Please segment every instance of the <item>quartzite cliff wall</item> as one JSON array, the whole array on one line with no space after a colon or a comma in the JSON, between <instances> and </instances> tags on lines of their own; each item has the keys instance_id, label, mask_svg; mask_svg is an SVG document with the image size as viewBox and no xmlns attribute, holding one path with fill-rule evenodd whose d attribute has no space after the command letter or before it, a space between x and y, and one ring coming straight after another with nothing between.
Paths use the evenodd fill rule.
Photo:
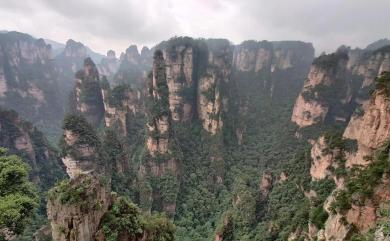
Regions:
<instances>
[{"instance_id":1,"label":"quartzite cliff wall","mask_svg":"<svg viewBox=\"0 0 390 241\"><path fill-rule=\"evenodd\" d=\"M29 122L22 119L16 112L2 109L0 107L0 146L7 148L11 153L20 155L31 167L32 169L30 178L44 190L46 190L50 187L55 184L56 180L64 175L60 160L55 151L51 147L48 141L40 131Z\"/></svg>"},{"instance_id":2,"label":"quartzite cliff wall","mask_svg":"<svg viewBox=\"0 0 390 241\"><path fill-rule=\"evenodd\" d=\"M94 241L102 218L107 211L111 203L111 191L110 174L107 172L105 160L101 153L101 145L99 140L91 126L82 117L75 116L65 118L64 125L64 134L62 143L63 155L63 163L65 164L70 180L63 181L51 190L48 195L47 212L51 225L52 234L53 240L60 241Z\"/></svg>"},{"instance_id":3,"label":"quartzite cliff wall","mask_svg":"<svg viewBox=\"0 0 390 241\"><path fill-rule=\"evenodd\" d=\"M382 49L377 50L373 52L365 50L351 50L347 48L340 48L336 53L320 56L314 61L307 79L303 88L295 103L292 119L299 127L304 127L320 123L336 123L334 122L348 123L350 117L356 106L361 104L367 100L369 90L373 85L375 77L384 71L389 70L390 54Z\"/></svg>"},{"instance_id":4,"label":"quartzite cliff wall","mask_svg":"<svg viewBox=\"0 0 390 241\"><path fill-rule=\"evenodd\" d=\"M98 127L102 120L104 115L104 108L102 94L100 84L100 80L98 71L94 63L89 57L84 60L84 65L83 69L78 71L75 76L76 78L76 84L73 91L71 102L71 108L72 112L82 114L95 128Z\"/></svg>"},{"instance_id":5,"label":"quartzite cliff wall","mask_svg":"<svg viewBox=\"0 0 390 241\"><path fill-rule=\"evenodd\" d=\"M389 179L386 172L380 179L377 185L369 188L374 189L371 195L363 199L357 194L353 195L355 201L350 203L351 207L346 210L339 210L335 213L331 208L339 192L349 188L345 181L351 175L356 175L352 168L357 166L364 169L377 160L370 158L377 151L390 139L390 103L386 87L381 87L377 84L376 90L373 93L369 101L364 104L360 113L353 115L346 128L343 135L344 143L349 140L353 140L357 142L356 149L344 149L340 146L331 149L325 137L321 136L317 141L313 142L313 146L311 152L313 161L311 166L310 173L313 179L317 181L332 178L336 185L336 189L328 198L324 204L324 209L330 214L324 225L324 230L316 230L311 238L315 239L319 235L325 240L348 240L353 233L365 233L372 229L376 230L375 235L379 237L383 236L381 229L375 226L380 219L379 207L390 200L390 190L388 185ZM388 72L380 77L380 81L388 84L390 77ZM344 174L338 174L334 171L341 168L345 170Z\"/></svg>"},{"instance_id":6,"label":"quartzite cliff wall","mask_svg":"<svg viewBox=\"0 0 390 241\"><path fill-rule=\"evenodd\" d=\"M65 94L61 90L61 85L52 55L51 48L43 39L35 39L29 35L16 32L0 33L0 105L16 110L22 117L30 121L46 133L52 136L59 133L59 124L62 118L64 111Z\"/></svg>"}]
</instances>

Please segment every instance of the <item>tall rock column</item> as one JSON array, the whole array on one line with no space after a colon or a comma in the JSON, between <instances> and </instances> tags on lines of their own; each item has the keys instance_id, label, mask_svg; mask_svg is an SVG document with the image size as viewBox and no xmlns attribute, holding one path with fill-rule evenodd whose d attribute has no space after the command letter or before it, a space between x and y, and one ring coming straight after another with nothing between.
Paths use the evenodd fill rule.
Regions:
<instances>
[{"instance_id":1,"label":"tall rock column","mask_svg":"<svg viewBox=\"0 0 390 241\"><path fill-rule=\"evenodd\" d=\"M152 197L146 197L140 199L148 200L152 198L153 205L165 211L170 215L175 214L176 204L176 197L178 189L178 182L177 178L178 172L178 162L180 154L174 140L171 125L171 116L169 108L169 102L168 98L169 94L166 76L165 60L161 51L157 50L154 55L154 59L152 75L149 81L147 105L147 132L146 147L147 155L144 164L141 168L141 177L152 179L158 179L158 186L152 184ZM150 210L151 206L145 208Z\"/></svg>"},{"instance_id":2,"label":"tall rock column","mask_svg":"<svg viewBox=\"0 0 390 241\"><path fill-rule=\"evenodd\" d=\"M194 113L194 103L188 100L194 93L195 84L193 79L194 63L194 48L190 45L179 44L166 48L164 51L164 56L166 63L166 73L167 83L170 91L169 100L170 109L172 114L172 119L175 121L185 121L191 119Z\"/></svg>"},{"instance_id":3,"label":"tall rock column","mask_svg":"<svg viewBox=\"0 0 390 241\"><path fill-rule=\"evenodd\" d=\"M99 79L99 74L97 69L94 63L89 57L84 60L84 68L76 73L76 86L75 86L71 102L71 111L83 115L94 128L98 127L103 117L104 113L104 108L103 101Z\"/></svg>"},{"instance_id":4,"label":"tall rock column","mask_svg":"<svg viewBox=\"0 0 390 241\"><path fill-rule=\"evenodd\" d=\"M299 127L304 127L323 122L328 117L344 119L349 116L343 113L343 106L350 103L352 94L350 83L348 81L346 73L347 69L348 55L343 51L339 51L333 54L321 56L314 61L309 73L308 78L304 85L303 89L297 99L293 110L292 119Z\"/></svg>"},{"instance_id":5,"label":"tall rock column","mask_svg":"<svg viewBox=\"0 0 390 241\"><path fill-rule=\"evenodd\" d=\"M104 118L106 127L113 127L119 130L122 135L127 137L127 130L132 127L130 126L134 121L136 115L141 115L141 95L140 91L135 90L131 89L127 84L119 85L111 89L106 79L103 79L105 82L104 86L102 83L102 94L104 106L105 113Z\"/></svg>"},{"instance_id":6,"label":"tall rock column","mask_svg":"<svg viewBox=\"0 0 390 241\"><path fill-rule=\"evenodd\" d=\"M212 135L216 134L221 130L223 126L222 113L227 111L229 98L227 94L222 91L228 89L227 85L231 78L232 62L232 54L230 43L226 40L208 40L208 63L205 69L205 73L201 75L198 82L197 104L198 110L197 109L198 117L202 122L204 129Z\"/></svg>"},{"instance_id":7,"label":"tall rock column","mask_svg":"<svg viewBox=\"0 0 390 241\"><path fill-rule=\"evenodd\" d=\"M84 118L77 116L67 116L64 121L64 135L61 143L63 159L65 165L70 179L61 182L55 187L49 191L47 208L48 218L51 224L53 240L60 241L94 241L101 219L110 206L111 200L110 176L106 172L105 160L100 150L100 142L93 129Z\"/></svg>"}]
</instances>

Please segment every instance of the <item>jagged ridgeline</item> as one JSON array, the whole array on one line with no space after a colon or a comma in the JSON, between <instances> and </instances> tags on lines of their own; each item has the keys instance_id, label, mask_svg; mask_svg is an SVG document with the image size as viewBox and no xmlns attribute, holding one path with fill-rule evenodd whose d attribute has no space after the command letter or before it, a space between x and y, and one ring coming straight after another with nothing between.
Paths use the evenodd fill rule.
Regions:
<instances>
[{"instance_id":1,"label":"jagged ridgeline","mask_svg":"<svg viewBox=\"0 0 390 241\"><path fill-rule=\"evenodd\" d=\"M307 80L300 94L295 103L292 119L299 127L296 136L303 139L308 138L312 146L310 154L311 158L310 172L311 180L309 187L305 192L305 196L310 200L309 222L307 227L293 233L295 237L305 237L311 240L387 240L390 234L387 228L390 222L389 207L389 158L388 143L390 139L389 116L389 96L388 92L390 63L389 46L383 46L378 42L363 50L341 47L334 53L318 57L313 63Z\"/></svg>"},{"instance_id":2,"label":"jagged ridgeline","mask_svg":"<svg viewBox=\"0 0 390 241\"><path fill-rule=\"evenodd\" d=\"M61 153L69 178L57 184L48 194L48 215L51 225L40 232L61 241L108 240L212 240L223 241L246 240L373 240L385 241L388 236L389 168L389 79L390 61L389 48L379 41L362 50L341 47L334 53L320 56L314 60L314 50L311 44L298 41L248 41L235 45L225 39L194 39L187 37L176 37L159 44L151 50L144 48L140 54L135 46L130 46L118 60L112 50L96 65L82 44L69 40L63 54L56 58L70 61L57 69L63 69L74 84L69 108L73 114L64 119ZM44 173L34 172L35 164L39 169L41 161L31 161L30 145L23 141L30 139L34 150L35 131L21 124L12 116L1 121L2 141L16 152L23 151L33 168L33 175L39 176Z\"/></svg>"},{"instance_id":3,"label":"jagged ridgeline","mask_svg":"<svg viewBox=\"0 0 390 241\"><path fill-rule=\"evenodd\" d=\"M55 68L55 64L52 58L50 45L47 45L43 39L35 39L29 35L16 32L9 32L7 33L0 33L0 105L16 110L21 116L35 124L38 128L43 129L51 137L58 134L60 124L63 114L66 97L66 92L62 91L58 73Z\"/></svg>"},{"instance_id":4,"label":"jagged ridgeline","mask_svg":"<svg viewBox=\"0 0 390 241\"><path fill-rule=\"evenodd\" d=\"M306 157L294 157L295 150L303 144L294 140L294 129L289 120L293 101L302 85L314 53L312 45L300 42L250 42L235 46L225 39L206 40L183 37L169 40L158 45L154 54L152 70L146 79L146 91L140 91L128 85L110 85L106 78L98 75L93 63L86 59L84 69L76 75L77 84L74 90L73 105L77 113L83 115L94 128L105 126L102 150L106 152L112 176L111 188L120 194L130 197L132 201L138 204L144 213L165 212L177 225L176 239L180 240L207 239L217 236L221 238L225 220L236 230L231 235L236 239L244 235L255 237L256 224L271 219L266 214L266 196L260 202L257 197L264 192L256 188L262 172L269 166L274 169L270 176L280 176L280 182L276 177L274 182L283 183L291 173L283 172L280 166L286 158L290 166ZM291 197L297 196L296 202L301 202L304 197L298 188L293 188L294 192ZM297 169L302 178L306 172ZM293 181L287 188L296 187ZM101 111L103 102L104 119ZM246 65L257 66L250 69ZM291 214L297 211L291 208Z\"/></svg>"}]
</instances>

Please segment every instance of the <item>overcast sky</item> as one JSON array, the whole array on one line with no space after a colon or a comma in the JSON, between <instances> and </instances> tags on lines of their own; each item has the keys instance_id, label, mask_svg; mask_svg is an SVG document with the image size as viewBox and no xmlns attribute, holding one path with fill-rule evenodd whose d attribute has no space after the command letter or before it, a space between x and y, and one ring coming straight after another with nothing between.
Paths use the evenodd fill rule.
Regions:
<instances>
[{"instance_id":1,"label":"overcast sky","mask_svg":"<svg viewBox=\"0 0 390 241\"><path fill-rule=\"evenodd\" d=\"M152 46L157 43L173 36L185 36L212 38L226 38L237 44L246 39L264 40L299 40L312 42L318 53L322 51L332 51L342 44L354 47L364 47L371 42L381 38L390 38L390 0L0 0L0 30L14 30L28 33L36 37L47 38L61 42L65 42L70 38L84 43L96 51L104 53L110 48L120 53L132 44Z\"/></svg>"}]
</instances>

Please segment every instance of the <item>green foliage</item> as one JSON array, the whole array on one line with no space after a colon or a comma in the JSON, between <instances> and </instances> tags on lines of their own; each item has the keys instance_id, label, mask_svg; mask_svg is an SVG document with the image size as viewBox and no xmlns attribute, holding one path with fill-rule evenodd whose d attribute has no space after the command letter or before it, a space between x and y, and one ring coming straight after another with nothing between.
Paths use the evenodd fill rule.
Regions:
<instances>
[{"instance_id":1,"label":"green foliage","mask_svg":"<svg viewBox=\"0 0 390 241\"><path fill-rule=\"evenodd\" d=\"M317 195L310 200L312 206L310 210L309 219L310 222L315 225L320 229L324 227L324 224L328 217L328 213L324 210L323 205L326 199L331 193L335 188L335 184L333 180L331 179L322 179L324 180L315 181L310 184L311 188L311 190L315 191Z\"/></svg>"},{"instance_id":2,"label":"green foliage","mask_svg":"<svg viewBox=\"0 0 390 241\"><path fill-rule=\"evenodd\" d=\"M35 186L30 182L28 180L28 172L30 169L18 156L14 155L10 156L6 155L6 149L0 147L0 230L4 229L5 228L16 234L21 234L38 206L38 199ZM1 230L0 232L0 239L2 236Z\"/></svg>"},{"instance_id":3,"label":"green foliage","mask_svg":"<svg viewBox=\"0 0 390 241\"><path fill-rule=\"evenodd\" d=\"M376 186L380 184L384 175L390 175L390 160L389 156L390 146L390 141L387 141L382 147L378 149L369 165L363 169L356 167L352 168L346 180L346 186L345 190L340 190L336 195L335 201L331 205L331 210L341 212L350 208L352 204L359 205L363 205L366 198L370 198L372 195Z\"/></svg>"},{"instance_id":4,"label":"green foliage","mask_svg":"<svg viewBox=\"0 0 390 241\"><path fill-rule=\"evenodd\" d=\"M71 131L74 136L75 141L72 145L68 145L65 140L64 135L60 140L59 146L61 149L61 156L71 155L78 160L82 160L87 159L80 152L78 147L82 146L87 145L92 148L95 148L95 155L87 158L94 162L99 163L105 166L105 159L101 151L101 147L100 140L97 136L96 132L83 116L75 115L70 115L68 114L65 118L63 122L63 127L64 131Z\"/></svg>"},{"instance_id":5,"label":"green foliage","mask_svg":"<svg viewBox=\"0 0 390 241\"><path fill-rule=\"evenodd\" d=\"M311 208L309 216L309 221L317 227L322 228L324 228L324 224L326 221L329 215L328 214L324 209L322 206L316 206L318 207Z\"/></svg>"},{"instance_id":6,"label":"green foliage","mask_svg":"<svg viewBox=\"0 0 390 241\"><path fill-rule=\"evenodd\" d=\"M132 92L133 91L128 84L121 84L116 86L111 90L109 90L108 97L109 104L114 107L119 108L123 108L123 101L127 99L128 97L128 93Z\"/></svg>"},{"instance_id":7,"label":"green foliage","mask_svg":"<svg viewBox=\"0 0 390 241\"><path fill-rule=\"evenodd\" d=\"M206 98L208 102L210 102L214 103L215 99L215 90L216 86L214 85L211 86L206 90L202 92L202 95Z\"/></svg>"},{"instance_id":8,"label":"green foliage","mask_svg":"<svg viewBox=\"0 0 390 241\"><path fill-rule=\"evenodd\" d=\"M177 195L177 193L179 189L179 182L178 184L177 178L174 173L170 172L166 172L160 179L159 185L159 189L162 194L163 201L167 203L175 203Z\"/></svg>"},{"instance_id":9,"label":"green foliage","mask_svg":"<svg viewBox=\"0 0 390 241\"><path fill-rule=\"evenodd\" d=\"M379 210L380 218L379 225L379 229L380 227L382 231L385 236L386 237L390 236L390 204L388 201L387 203L383 203Z\"/></svg>"},{"instance_id":10,"label":"green foliage","mask_svg":"<svg viewBox=\"0 0 390 241\"><path fill-rule=\"evenodd\" d=\"M124 198L120 197L114 203L110 209L110 211L105 214L102 220L102 227L105 237L107 241L117 241L120 234L125 232L132 240L142 234L142 226L140 218L140 213L139 209L135 205Z\"/></svg>"},{"instance_id":11,"label":"green foliage","mask_svg":"<svg viewBox=\"0 0 390 241\"><path fill-rule=\"evenodd\" d=\"M313 64L319 67L326 69L333 69L337 67L339 63L340 60L348 60L348 56L347 52L343 51L336 51L338 52L326 55L322 55L317 58L313 61Z\"/></svg>"},{"instance_id":12,"label":"green foliage","mask_svg":"<svg viewBox=\"0 0 390 241\"><path fill-rule=\"evenodd\" d=\"M50 200L58 199L59 200L61 204L67 204L69 205L74 204L78 204L84 201L86 193L88 189L88 184L90 184L90 179L89 179L85 182L81 182L80 184L75 186L69 179L68 179L60 181L54 188L53 188L49 191L47 195Z\"/></svg>"},{"instance_id":13,"label":"green foliage","mask_svg":"<svg viewBox=\"0 0 390 241\"><path fill-rule=\"evenodd\" d=\"M143 216L137 206L124 197L119 197L114 203L108 212L104 215L101 226L107 241L117 241L119 237L125 236L132 240L136 238L146 237L146 240L155 241L174 241L175 226L165 217L161 215L149 215Z\"/></svg>"},{"instance_id":14,"label":"green foliage","mask_svg":"<svg viewBox=\"0 0 390 241\"><path fill-rule=\"evenodd\" d=\"M234 197L232 202L234 202L233 207L232 217L236 225L240 227L244 227L248 228L252 226L255 222L256 212L256 198L255 193L250 187L248 181L243 180L240 176L234 183L233 192Z\"/></svg>"},{"instance_id":15,"label":"green foliage","mask_svg":"<svg viewBox=\"0 0 390 241\"><path fill-rule=\"evenodd\" d=\"M386 97L390 97L390 72L386 71L382 73L381 73L380 77L376 79L376 90L384 93Z\"/></svg>"},{"instance_id":16,"label":"green foliage","mask_svg":"<svg viewBox=\"0 0 390 241\"><path fill-rule=\"evenodd\" d=\"M87 121L84 117L77 115L72 115L68 114L64 119L62 127L65 130L69 130L73 132L74 134L78 135L78 139L76 144L79 145L86 144L91 146L94 147L98 146L99 142L99 140L96 135L96 133L92 127Z\"/></svg>"},{"instance_id":17,"label":"green foliage","mask_svg":"<svg viewBox=\"0 0 390 241\"><path fill-rule=\"evenodd\" d=\"M155 214L153 215L147 215L143 217L142 218L142 224L145 235L146 233L147 240L154 241L171 241L175 240L174 235L175 231L175 227L169 219L163 215L159 214Z\"/></svg>"}]
</instances>

